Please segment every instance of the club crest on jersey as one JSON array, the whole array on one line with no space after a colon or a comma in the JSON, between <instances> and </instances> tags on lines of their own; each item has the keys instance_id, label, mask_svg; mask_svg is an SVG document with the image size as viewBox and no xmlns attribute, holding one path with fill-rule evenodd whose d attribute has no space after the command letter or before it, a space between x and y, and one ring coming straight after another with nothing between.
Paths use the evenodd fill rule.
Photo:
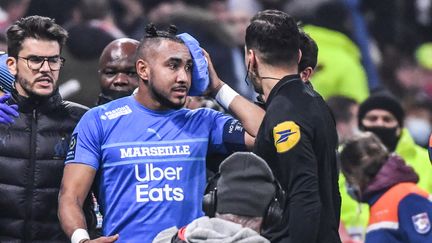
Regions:
<instances>
[{"instance_id":1,"label":"club crest on jersey","mask_svg":"<svg viewBox=\"0 0 432 243\"><path fill-rule=\"evenodd\" d=\"M412 220L415 230L420 234L425 234L429 232L431 228L431 224L427 213L425 212L412 216Z\"/></svg>"},{"instance_id":2,"label":"club crest on jersey","mask_svg":"<svg viewBox=\"0 0 432 243\"><path fill-rule=\"evenodd\" d=\"M301 136L299 127L295 122L291 121L286 121L276 125L273 129L273 134L274 142L276 149L278 153L282 153L287 151L294 147L299 141Z\"/></svg>"}]
</instances>

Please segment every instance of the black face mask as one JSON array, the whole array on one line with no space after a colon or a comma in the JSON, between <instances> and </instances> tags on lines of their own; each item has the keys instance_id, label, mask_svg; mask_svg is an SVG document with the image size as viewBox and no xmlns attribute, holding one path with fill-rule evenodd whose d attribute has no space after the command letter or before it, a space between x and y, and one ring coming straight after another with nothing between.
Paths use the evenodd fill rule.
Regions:
<instances>
[{"instance_id":1,"label":"black face mask","mask_svg":"<svg viewBox=\"0 0 432 243\"><path fill-rule=\"evenodd\" d=\"M391 128L379 127L363 127L365 131L369 131L373 133L377 136L378 136L382 143L386 146L389 151L390 152L394 152L396 148L399 138L400 137L396 134L398 127Z\"/></svg>"}]
</instances>

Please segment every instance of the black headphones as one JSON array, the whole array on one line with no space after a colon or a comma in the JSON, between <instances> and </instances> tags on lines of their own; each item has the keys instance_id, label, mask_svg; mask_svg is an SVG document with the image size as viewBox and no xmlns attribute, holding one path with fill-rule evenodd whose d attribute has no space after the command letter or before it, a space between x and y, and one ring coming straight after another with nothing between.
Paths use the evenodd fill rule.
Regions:
<instances>
[{"instance_id":1,"label":"black headphones","mask_svg":"<svg viewBox=\"0 0 432 243\"><path fill-rule=\"evenodd\" d=\"M269 229L280 224L283 217L283 209L286 199L286 195L279 182L275 178L274 182L275 189L275 194L269 204L263 216L263 222L261 228L261 232L265 232ZM221 174L217 173L211 178L207 184L204 195L202 208L206 216L211 217L215 217L217 206L217 182Z\"/></svg>"}]
</instances>

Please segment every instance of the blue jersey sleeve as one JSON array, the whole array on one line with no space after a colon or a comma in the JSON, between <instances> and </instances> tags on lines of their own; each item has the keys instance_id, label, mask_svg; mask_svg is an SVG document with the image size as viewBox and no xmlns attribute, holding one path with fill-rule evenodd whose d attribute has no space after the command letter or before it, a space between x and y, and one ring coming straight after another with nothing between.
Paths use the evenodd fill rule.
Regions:
<instances>
[{"instance_id":1,"label":"blue jersey sleeve","mask_svg":"<svg viewBox=\"0 0 432 243\"><path fill-rule=\"evenodd\" d=\"M402 200L399 204L398 212L399 220L400 227L406 237L405 242L432 242L432 232L431 228L432 214L432 202L426 198L416 194L410 194Z\"/></svg>"},{"instance_id":2,"label":"blue jersey sleeve","mask_svg":"<svg viewBox=\"0 0 432 243\"><path fill-rule=\"evenodd\" d=\"M215 112L214 116L214 121L213 126L211 130L210 137L210 144L209 149L210 153L214 153L227 154L237 151L246 151L245 140L245 131L241 122L237 120L232 117L219 112Z\"/></svg>"},{"instance_id":3,"label":"blue jersey sleeve","mask_svg":"<svg viewBox=\"0 0 432 243\"><path fill-rule=\"evenodd\" d=\"M89 110L91 111L86 112L77 125L72 135L68 153L66 157L65 164L72 163L79 163L86 164L98 170L101 153L101 148L100 129L100 119L98 119L97 112L93 109Z\"/></svg>"}]
</instances>

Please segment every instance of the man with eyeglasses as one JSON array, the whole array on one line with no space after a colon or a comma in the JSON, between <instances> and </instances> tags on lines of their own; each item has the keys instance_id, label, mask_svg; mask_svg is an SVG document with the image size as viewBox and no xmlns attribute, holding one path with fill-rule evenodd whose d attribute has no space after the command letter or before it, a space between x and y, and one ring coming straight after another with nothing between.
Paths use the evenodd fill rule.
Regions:
<instances>
[{"instance_id":1,"label":"man with eyeglasses","mask_svg":"<svg viewBox=\"0 0 432 243\"><path fill-rule=\"evenodd\" d=\"M61 50L68 36L67 31L55 23L53 19L39 16L32 16L21 19L10 26L7 32L8 44L8 57L6 63L11 74L15 76L14 88L11 93L1 98L11 106L17 106L18 115L11 124L0 124L0 242L70 242L61 229L57 215L58 204L57 199L64 166L64 161L73 129L83 114L87 111L86 107L71 102L63 101L58 91L57 82L60 70L65 61L61 56ZM86 216L91 214L91 201L88 196L84 209ZM92 221L86 223L92 225Z\"/></svg>"}]
</instances>

